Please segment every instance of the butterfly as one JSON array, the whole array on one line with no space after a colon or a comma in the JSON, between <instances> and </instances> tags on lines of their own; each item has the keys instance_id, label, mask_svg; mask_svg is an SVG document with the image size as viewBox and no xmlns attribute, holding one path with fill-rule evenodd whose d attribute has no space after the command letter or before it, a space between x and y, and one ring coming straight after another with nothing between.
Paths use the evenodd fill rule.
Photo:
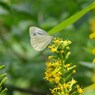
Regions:
<instances>
[{"instance_id":1,"label":"butterfly","mask_svg":"<svg viewBox=\"0 0 95 95\"><path fill-rule=\"evenodd\" d=\"M29 28L30 40L32 47L37 51L41 51L46 48L51 41L53 37L51 36L45 31L37 27L33 26Z\"/></svg>"}]
</instances>

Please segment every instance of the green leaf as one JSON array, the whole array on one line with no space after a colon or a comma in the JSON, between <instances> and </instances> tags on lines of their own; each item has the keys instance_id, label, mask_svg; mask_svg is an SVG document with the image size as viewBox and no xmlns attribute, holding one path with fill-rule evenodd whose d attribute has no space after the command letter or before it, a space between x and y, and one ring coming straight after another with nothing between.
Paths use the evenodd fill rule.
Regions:
<instances>
[{"instance_id":1,"label":"green leaf","mask_svg":"<svg viewBox=\"0 0 95 95\"><path fill-rule=\"evenodd\" d=\"M1 78L6 76L8 74L1 74L0 77Z\"/></svg>"},{"instance_id":2,"label":"green leaf","mask_svg":"<svg viewBox=\"0 0 95 95\"><path fill-rule=\"evenodd\" d=\"M5 67L5 65L1 65L0 68L1 69Z\"/></svg>"},{"instance_id":3,"label":"green leaf","mask_svg":"<svg viewBox=\"0 0 95 95\"><path fill-rule=\"evenodd\" d=\"M1 95L2 94L8 90L9 89L5 88L1 91Z\"/></svg>"},{"instance_id":4,"label":"green leaf","mask_svg":"<svg viewBox=\"0 0 95 95\"><path fill-rule=\"evenodd\" d=\"M1 93L3 93L8 89L6 88L2 89L4 88L2 86L8 78L6 76L7 74L5 72L4 74L0 74L0 94L1 95ZM4 65L2 65L1 64L0 69L2 69L6 66Z\"/></svg>"},{"instance_id":5,"label":"green leaf","mask_svg":"<svg viewBox=\"0 0 95 95\"><path fill-rule=\"evenodd\" d=\"M9 5L7 3L0 1L0 5L4 8L9 11L11 11L11 9Z\"/></svg>"},{"instance_id":6,"label":"green leaf","mask_svg":"<svg viewBox=\"0 0 95 95\"><path fill-rule=\"evenodd\" d=\"M70 17L64 21L60 23L48 32L50 35L51 35L62 30L71 24L73 24L75 22L85 14L92 9L95 8L95 2L92 3L88 6L82 10Z\"/></svg>"},{"instance_id":7,"label":"green leaf","mask_svg":"<svg viewBox=\"0 0 95 95\"><path fill-rule=\"evenodd\" d=\"M8 78L6 77L2 79L0 83L0 87Z\"/></svg>"}]
</instances>

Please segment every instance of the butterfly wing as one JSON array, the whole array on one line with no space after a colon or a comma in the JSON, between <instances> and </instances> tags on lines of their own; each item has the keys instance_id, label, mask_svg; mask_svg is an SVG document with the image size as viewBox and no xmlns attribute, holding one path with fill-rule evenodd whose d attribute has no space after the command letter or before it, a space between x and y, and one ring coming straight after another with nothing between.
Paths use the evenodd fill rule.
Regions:
<instances>
[{"instance_id":1,"label":"butterfly wing","mask_svg":"<svg viewBox=\"0 0 95 95\"><path fill-rule=\"evenodd\" d=\"M48 33L41 29L37 27L33 26L29 28L30 38L34 37L34 35L48 35Z\"/></svg>"},{"instance_id":2,"label":"butterfly wing","mask_svg":"<svg viewBox=\"0 0 95 95\"><path fill-rule=\"evenodd\" d=\"M49 36L48 33L43 30L40 29L36 27L30 27L30 31L28 32L30 32L30 36L31 40L30 41L32 46L35 50L40 51L46 48L47 46L51 41L52 40L52 36Z\"/></svg>"},{"instance_id":3,"label":"butterfly wing","mask_svg":"<svg viewBox=\"0 0 95 95\"><path fill-rule=\"evenodd\" d=\"M40 51L44 49L45 49L52 39L52 37L48 36L43 36L45 37L41 36L40 35L41 39L39 37L37 38L38 37L31 39L31 44L34 49L38 51Z\"/></svg>"}]
</instances>

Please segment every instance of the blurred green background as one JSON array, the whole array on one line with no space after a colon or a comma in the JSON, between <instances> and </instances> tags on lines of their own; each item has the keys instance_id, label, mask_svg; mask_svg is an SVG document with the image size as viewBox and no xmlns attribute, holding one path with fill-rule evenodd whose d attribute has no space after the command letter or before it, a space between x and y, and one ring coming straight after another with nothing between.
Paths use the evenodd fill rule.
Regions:
<instances>
[{"instance_id":1,"label":"blurred green background","mask_svg":"<svg viewBox=\"0 0 95 95\"><path fill-rule=\"evenodd\" d=\"M55 26L59 23L72 15L78 11L79 11L91 3L94 0L0 0L0 65L5 64L6 68L2 71L7 73L8 80L7 81L5 85L8 89L6 95L47 95L47 93L50 95L50 93L49 89L51 86L48 82L44 80L45 63L47 60L48 55L50 55L50 53L48 49L43 50L42 52L38 52L33 49L30 44L29 27L32 26L36 26L41 28L47 31L54 27ZM77 72L75 76L74 75L75 78L82 87L85 87L93 83L92 79L93 77L95 66L89 65L92 61L94 57L91 53L88 52L88 49L91 45L91 41L89 40L90 28L91 27L89 21L90 23L91 18L95 17L95 10L91 11L85 15L75 23L74 24L69 26L64 30L60 32L53 35L55 37L61 37L65 40L66 39L68 39L72 41L71 50L72 53L70 57L69 62L77 65ZM88 95L95 95L94 92L92 92ZM84 94L87 95L89 94Z\"/></svg>"}]
</instances>

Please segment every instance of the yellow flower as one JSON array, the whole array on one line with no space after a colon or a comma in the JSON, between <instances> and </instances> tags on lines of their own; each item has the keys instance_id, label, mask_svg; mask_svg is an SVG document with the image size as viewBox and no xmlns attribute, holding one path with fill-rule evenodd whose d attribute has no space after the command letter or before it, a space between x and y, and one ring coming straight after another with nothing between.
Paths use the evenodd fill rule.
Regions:
<instances>
[{"instance_id":1,"label":"yellow flower","mask_svg":"<svg viewBox=\"0 0 95 95\"><path fill-rule=\"evenodd\" d=\"M59 92L62 92L63 88L62 85L58 84L60 85L56 85L58 86L53 89L50 89L52 94L55 95L64 95Z\"/></svg>"},{"instance_id":2,"label":"yellow flower","mask_svg":"<svg viewBox=\"0 0 95 95\"><path fill-rule=\"evenodd\" d=\"M66 39L65 41L63 41L64 46L67 46L68 42Z\"/></svg>"},{"instance_id":3,"label":"yellow flower","mask_svg":"<svg viewBox=\"0 0 95 95\"><path fill-rule=\"evenodd\" d=\"M58 61L57 61L53 63L54 68L55 67L59 67L60 66L60 62Z\"/></svg>"},{"instance_id":4,"label":"yellow flower","mask_svg":"<svg viewBox=\"0 0 95 95\"><path fill-rule=\"evenodd\" d=\"M55 56L48 56L48 59L50 60Z\"/></svg>"},{"instance_id":5,"label":"yellow flower","mask_svg":"<svg viewBox=\"0 0 95 95\"><path fill-rule=\"evenodd\" d=\"M55 47L55 44L51 44L53 45L49 45L48 48L50 49Z\"/></svg>"},{"instance_id":6,"label":"yellow flower","mask_svg":"<svg viewBox=\"0 0 95 95\"><path fill-rule=\"evenodd\" d=\"M92 54L95 55L95 48L92 50Z\"/></svg>"},{"instance_id":7,"label":"yellow flower","mask_svg":"<svg viewBox=\"0 0 95 95\"><path fill-rule=\"evenodd\" d=\"M68 95L70 94L66 94L64 95Z\"/></svg>"},{"instance_id":8,"label":"yellow flower","mask_svg":"<svg viewBox=\"0 0 95 95\"><path fill-rule=\"evenodd\" d=\"M71 41L66 40L64 41L63 42L64 46L66 46L72 43L71 42Z\"/></svg>"},{"instance_id":9,"label":"yellow flower","mask_svg":"<svg viewBox=\"0 0 95 95\"><path fill-rule=\"evenodd\" d=\"M76 72L76 70L73 70L73 74L77 73Z\"/></svg>"},{"instance_id":10,"label":"yellow flower","mask_svg":"<svg viewBox=\"0 0 95 95\"><path fill-rule=\"evenodd\" d=\"M72 90L71 86L69 89L69 92L73 91Z\"/></svg>"},{"instance_id":11,"label":"yellow flower","mask_svg":"<svg viewBox=\"0 0 95 95\"><path fill-rule=\"evenodd\" d=\"M91 31L94 32L95 32L95 19L92 19L91 22Z\"/></svg>"},{"instance_id":12,"label":"yellow flower","mask_svg":"<svg viewBox=\"0 0 95 95\"><path fill-rule=\"evenodd\" d=\"M50 66L51 68L52 63L51 62L47 62L46 66L49 68Z\"/></svg>"},{"instance_id":13,"label":"yellow flower","mask_svg":"<svg viewBox=\"0 0 95 95\"><path fill-rule=\"evenodd\" d=\"M95 59L94 57L93 62L95 65Z\"/></svg>"},{"instance_id":14,"label":"yellow flower","mask_svg":"<svg viewBox=\"0 0 95 95\"><path fill-rule=\"evenodd\" d=\"M51 47L53 46L48 46L49 49L53 48Z\"/></svg>"},{"instance_id":15,"label":"yellow flower","mask_svg":"<svg viewBox=\"0 0 95 95\"><path fill-rule=\"evenodd\" d=\"M77 81L73 79L71 80L71 84L75 84Z\"/></svg>"},{"instance_id":16,"label":"yellow flower","mask_svg":"<svg viewBox=\"0 0 95 95\"><path fill-rule=\"evenodd\" d=\"M62 72L59 71L58 74L60 77L62 74Z\"/></svg>"},{"instance_id":17,"label":"yellow flower","mask_svg":"<svg viewBox=\"0 0 95 95\"><path fill-rule=\"evenodd\" d=\"M92 19L91 24L93 26L95 26L95 19Z\"/></svg>"},{"instance_id":18,"label":"yellow flower","mask_svg":"<svg viewBox=\"0 0 95 95\"><path fill-rule=\"evenodd\" d=\"M81 86L77 85L76 84L76 88L79 88Z\"/></svg>"},{"instance_id":19,"label":"yellow flower","mask_svg":"<svg viewBox=\"0 0 95 95\"><path fill-rule=\"evenodd\" d=\"M78 89L77 87L77 91L80 95L81 94L85 91L83 89L79 87Z\"/></svg>"},{"instance_id":20,"label":"yellow flower","mask_svg":"<svg viewBox=\"0 0 95 95\"><path fill-rule=\"evenodd\" d=\"M64 52L64 50L61 50L62 55Z\"/></svg>"},{"instance_id":21,"label":"yellow flower","mask_svg":"<svg viewBox=\"0 0 95 95\"><path fill-rule=\"evenodd\" d=\"M65 48L68 50L71 48L68 46Z\"/></svg>"},{"instance_id":22,"label":"yellow flower","mask_svg":"<svg viewBox=\"0 0 95 95\"><path fill-rule=\"evenodd\" d=\"M54 47L50 49L52 53L53 52L57 52L57 48L54 48Z\"/></svg>"},{"instance_id":23,"label":"yellow flower","mask_svg":"<svg viewBox=\"0 0 95 95\"><path fill-rule=\"evenodd\" d=\"M69 83L64 83L64 88L70 88L70 87Z\"/></svg>"},{"instance_id":24,"label":"yellow flower","mask_svg":"<svg viewBox=\"0 0 95 95\"><path fill-rule=\"evenodd\" d=\"M70 64L66 64L64 67L68 70L70 70L70 66L72 66Z\"/></svg>"},{"instance_id":25,"label":"yellow flower","mask_svg":"<svg viewBox=\"0 0 95 95\"><path fill-rule=\"evenodd\" d=\"M90 34L89 37L91 39L95 39L95 32L94 32Z\"/></svg>"},{"instance_id":26,"label":"yellow flower","mask_svg":"<svg viewBox=\"0 0 95 95\"><path fill-rule=\"evenodd\" d=\"M57 88L53 88L55 89L50 89L51 93L54 95L56 95L55 92L56 94Z\"/></svg>"},{"instance_id":27,"label":"yellow flower","mask_svg":"<svg viewBox=\"0 0 95 95\"><path fill-rule=\"evenodd\" d=\"M53 41L55 44L59 44L60 40L61 39L56 39Z\"/></svg>"},{"instance_id":28,"label":"yellow flower","mask_svg":"<svg viewBox=\"0 0 95 95\"><path fill-rule=\"evenodd\" d=\"M60 79L60 77L55 77L55 82L58 83L59 83Z\"/></svg>"},{"instance_id":29,"label":"yellow flower","mask_svg":"<svg viewBox=\"0 0 95 95\"><path fill-rule=\"evenodd\" d=\"M65 66L66 68L70 67L70 64L66 64Z\"/></svg>"},{"instance_id":30,"label":"yellow flower","mask_svg":"<svg viewBox=\"0 0 95 95\"><path fill-rule=\"evenodd\" d=\"M70 69L68 66L67 70L69 71Z\"/></svg>"},{"instance_id":31,"label":"yellow flower","mask_svg":"<svg viewBox=\"0 0 95 95\"><path fill-rule=\"evenodd\" d=\"M93 83L95 83L95 73L93 73L92 80Z\"/></svg>"}]
</instances>

